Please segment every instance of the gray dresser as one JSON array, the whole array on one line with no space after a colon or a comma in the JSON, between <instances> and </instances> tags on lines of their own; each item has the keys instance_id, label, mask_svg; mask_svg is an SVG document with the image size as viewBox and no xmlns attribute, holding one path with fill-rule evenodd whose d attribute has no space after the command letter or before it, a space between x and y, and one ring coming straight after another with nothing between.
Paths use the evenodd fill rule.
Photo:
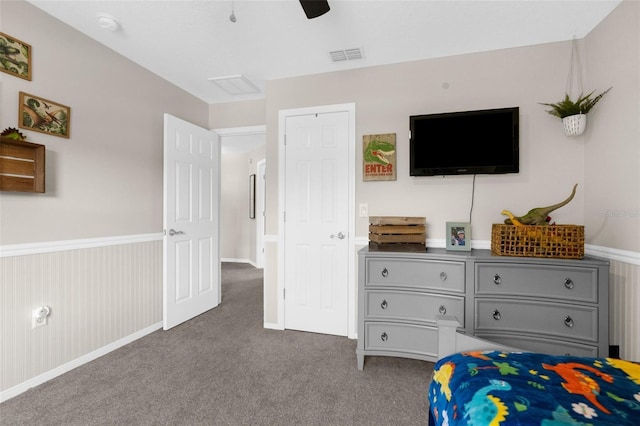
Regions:
<instances>
[{"instance_id":1,"label":"gray dresser","mask_svg":"<svg viewBox=\"0 0 640 426\"><path fill-rule=\"evenodd\" d=\"M568 260L494 256L487 250L474 250L470 252L448 252L443 249L430 249L423 253L374 251L364 248L359 251L358 324L357 364L359 369L363 369L365 356L395 356L433 361L437 359L437 335L435 316L439 314L455 315L462 325L462 331L502 344L538 352L595 356L608 356L608 262L596 259Z\"/></svg>"}]
</instances>

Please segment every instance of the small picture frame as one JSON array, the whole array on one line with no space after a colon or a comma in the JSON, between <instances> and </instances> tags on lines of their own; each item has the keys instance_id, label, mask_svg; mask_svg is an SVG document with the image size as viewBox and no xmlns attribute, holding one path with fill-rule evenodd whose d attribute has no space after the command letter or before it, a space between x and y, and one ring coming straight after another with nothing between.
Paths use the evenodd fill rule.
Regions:
<instances>
[{"instance_id":1,"label":"small picture frame","mask_svg":"<svg viewBox=\"0 0 640 426\"><path fill-rule=\"evenodd\" d=\"M471 251L471 224L467 222L446 222L446 250L463 251Z\"/></svg>"},{"instance_id":2,"label":"small picture frame","mask_svg":"<svg viewBox=\"0 0 640 426\"><path fill-rule=\"evenodd\" d=\"M69 139L70 117L71 108L56 102L23 92L19 92L19 110L18 114L19 120L19 127L23 129L39 132Z\"/></svg>"},{"instance_id":3,"label":"small picture frame","mask_svg":"<svg viewBox=\"0 0 640 426\"><path fill-rule=\"evenodd\" d=\"M32 81L31 69L32 69L31 63L32 49L30 45L22 41L12 37L4 33L0 32L0 71L7 73L26 80Z\"/></svg>"}]
</instances>

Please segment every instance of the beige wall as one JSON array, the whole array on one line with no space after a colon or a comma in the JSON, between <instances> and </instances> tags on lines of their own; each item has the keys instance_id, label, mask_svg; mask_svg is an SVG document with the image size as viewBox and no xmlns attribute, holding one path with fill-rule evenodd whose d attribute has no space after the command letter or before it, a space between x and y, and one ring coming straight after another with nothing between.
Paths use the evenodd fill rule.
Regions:
<instances>
[{"instance_id":1,"label":"beige wall","mask_svg":"<svg viewBox=\"0 0 640 426\"><path fill-rule=\"evenodd\" d=\"M209 107L209 128L215 129L252 126L265 124L265 99L260 100L242 101L229 103L211 104Z\"/></svg>"},{"instance_id":2,"label":"beige wall","mask_svg":"<svg viewBox=\"0 0 640 426\"><path fill-rule=\"evenodd\" d=\"M71 106L71 137L66 139L24 130L29 141L46 145L46 194L0 192L0 322L0 401L158 328L162 318L162 240L152 236L162 231L163 165L163 113L167 112L204 127L208 125L208 105L44 13L24 1L1 1L0 6L0 27L2 31L33 45L33 80L28 81L0 72L0 128L17 127L18 92L23 91ZM51 306L48 326L31 329L31 310L44 305ZM22 243L38 243L36 253L5 256L7 247L22 247ZM66 240L81 240L83 248L70 247ZM152 235L141 240L134 235Z\"/></svg>"},{"instance_id":3,"label":"beige wall","mask_svg":"<svg viewBox=\"0 0 640 426\"><path fill-rule=\"evenodd\" d=\"M2 193L0 244L11 244L162 232L162 205L163 113L167 112L204 127L208 126L208 105L139 66L58 21L23 0L0 3L2 31L28 43L33 47L32 82L2 73L0 79L2 90L0 127L17 127L18 92L22 91L56 101L71 107L70 139L66 139L25 130L29 141L46 145L46 194Z\"/></svg>"},{"instance_id":4,"label":"beige wall","mask_svg":"<svg viewBox=\"0 0 640 426\"><path fill-rule=\"evenodd\" d=\"M589 231L591 244L640 252L640 3L636 1L625 1L618 7L596 28L586 38L586 63L585 90L613 88L589 116L588 128L583 141L585 148L585 183L588 189L585 202L585 225Z\"/></svg>"},{"instance_id":5,"label":"beige wall","mask_svg":"<svg viewBox=\"0 0 640 426\"><path fill-rule=\"evenodd\" d=\"M370 215L426 216L428 224L428 238L444 239L445 221L468 221L471 202L472 176L430 177L410 177L408 172L409 152L409 115L518 106L520 110L520 173L507 175L479 175L476 180L475 200L472 221L472 235L474 239L489 240L491 223L502 222L501 209L507 209L522 215L532 208L552 204L567 197L574 183L579 183L578 194L572 203L554 213L553 218L559 223L584 223L584 150L583 141L565 138L560 121L548 115L538 102L550 102L560 98L564 91L566 72L561 67L548 64L568 64L571 43L550 44L384 66L268 82L267 121L268 193L277 193L277 143L278 111L282 109L349 102L356 103L356 142L360 148L363 134L397 133L398 179L394 182L362 182L362 149L356 149L356 203L368 203ZM270 196L268 208L268 233L277 233L277 199ZM356 218L356 236L367 237L367 219Z\"/></svg>"},{"instance_id":6,"label":"beige wall","mask_svg":"<svg viewBox=\"0 0 640 426\"><path fill-rule=\"evenodd\" d=\"M444 239L444 224L448 220L468 221L472 178L468 176L412 178L408 176L408 127L410 115L440 112L515 106L520 106L520 173L500 176L477 176L472 225L472 239L489 241L491 224L503 220L500 211L506 208L520 215L531 208L552 204L567 197L574 182L579 184L577 195L570 204L551 214L556 223L585 224L587 243L622 252L622 257L632 262L627 270L635 270L640 249L639 214L640 195L638 174L639 164L639 57L638 36L640 32L638 2L624 1L587 39L577 42L583 57L585 84L597 91L615 87L592 112L587 132L579 137L565 137L560 120L547 114L539 102L553 102L561 99L565 91L572 42L564 42L271 81L267 83L267 234L278 236L278 112L284 109L355 102L356 106L356 140L358 145L365 134L392 133L397 134L398 178L396 182L362 182L361 149L356 149L356 203L368 203L370 215L410 215L427 216L429 239ZM627 276L611 275L613 292L634 295L626 301L626 308L612 305L612 343L621 345L622 354L633 359L640 357L640 339L629 339L638 328L628 329L640 304L635 288L638 284L636 272ZM279 299L277 292L277 246L275 242L268 245L265 273L265 323L276 323ZM367 238L367 220L356 217L356 237Z\"/></svg>"},{"instance_id":7,"label":"beige wall","mask_svg":"<svg viewBox=\"0 0 640 426\"><path fill-rule=\"evenodd\" d=\"M579 45L586 53L585 84L598 90L615 86L590 117L587 134L578 138L565 138L559 121L546 114L538 102L556 101L564 91L571 43L559 43L274 81L267 83L268 100L207 105L22 1L1 1L0 24L2 31L33 45L33 82L0 73L0 127L17 127L18 91L26 91L73 107L70 140L26 131L30 141L47 145L47 194L0 194L0 245L154 233L162 230L162 113L167 112L210 129L267 124L267 229L265 323L277 322L277 208L278 110L290 108L356 102L358 144L364 134L394 132L398 135L398 181L385 183L361 182L361 152L358 148L356 203L368 202L371 215L424 215L429 223L429 238L443 238L445 220L467 220L471 177L415 178L408 177L408 118L411 114L518 105L521 109L521 174L477 177L473 223L473 239L488 240L490 224L502 219L499 213L504 207L519 212L564 198L575 181L580 184L575 201L552 215L560 223L585 223L588 243L636 253L640 252L638 217L640 193L638 185L640 93L639 84L639 4L626 0ZM2 355L0 391L160 322L161 251L158 241L142 244L123 243L115 250L99 248L2 260L2 295L19 294L18 301L3 308L5 327L0 339L28 349L44 341L53 346L45 359L31 360L16 352ZM612 344L621 344L623 356L637 360L640 355L638 340L638 266L616 263L612 275ZM53 302L50 326L31 331L29 314L34 307ZM110 330L104 336L93 333L76 336L74 329L88 306L102 313L91 320L89 330ZM366 221L357 217L357 236L366 238ZM76 338L69 347L61 335ZM38 275L31 283L24 282L29 273ZM121 271L117 278L104 272ZM120 309L113 318L110 306ZM86 274L93 274L88 288ZM62 293L74 296L60 299Z\"/></svg>"}]
</instances>

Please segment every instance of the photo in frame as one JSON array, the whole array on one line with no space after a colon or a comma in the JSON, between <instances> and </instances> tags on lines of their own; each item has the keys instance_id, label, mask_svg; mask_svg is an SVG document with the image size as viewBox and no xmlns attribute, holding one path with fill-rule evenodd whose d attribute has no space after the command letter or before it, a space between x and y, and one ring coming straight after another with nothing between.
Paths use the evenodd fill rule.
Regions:
<instances>
[{"instance_id":1,"label":"photo in frame","mask_svg":"<svg viewBox=\"0 0 640 426\"><path fill-rule=\"evenodd\" d=\"M65 138L69 138L70 114L70 107L61 104L56 102L23 92L19 92L19 127L25 129Z\"/></svg>"},{"instance_id":2,"label":"photo in frame","mask_svg":"<svg viewBox=\"0 0 640 426\"><path fill-rule=\"evenodd\" d=\"M471 224L467 222L446 222L446 231L445 235L446 241L446 250L471 251Z\"/></svg>"},{"instance_id":3,"label":"photo in frame","mask_svg":"<svg viewBox=\"0 0 640 426\"><path fill-rule=\"evenodd\" d=\"M0 32L0 71L10 74L23 79L31 81L31 63L32 49L30 45L22 41L12 37L4 33Z\"/></svg>"},{"instance_id":4,"label":"photo in frame","mask_svg":"<svg viewBox=\"0 0 640 426\"><path fill-rule=\"evenodd\" d=\"M396 133L391 134L363 135L363 181L396 181Z\"/></svg>"},{"instance_id":5,"label":"photo in frame","mask_svg":"<svg viewBox=\"0 0 640 426\"><path fill-rule=\"evenodd\" d=\"M249 219L255 219L256 217L256 174L251 174L249 178Z\"/></svg>"}]
</instances>

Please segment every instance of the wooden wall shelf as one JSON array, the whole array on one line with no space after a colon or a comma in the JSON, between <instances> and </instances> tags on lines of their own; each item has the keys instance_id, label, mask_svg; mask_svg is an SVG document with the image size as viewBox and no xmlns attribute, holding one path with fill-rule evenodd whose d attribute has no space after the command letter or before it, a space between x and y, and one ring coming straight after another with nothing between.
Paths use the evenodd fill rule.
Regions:
<instances>
[{"instance_id":1,"label":"wooden wall shelf","mask_svg":"<svg viewBox=\"0 0 640 426\"><path fill-rule=\"evenodd\" d=\"M19 141L7 138L0 138L0 191L30 192L45 193L45 146L24 141Z\"/></svg>"}]
</instances>

